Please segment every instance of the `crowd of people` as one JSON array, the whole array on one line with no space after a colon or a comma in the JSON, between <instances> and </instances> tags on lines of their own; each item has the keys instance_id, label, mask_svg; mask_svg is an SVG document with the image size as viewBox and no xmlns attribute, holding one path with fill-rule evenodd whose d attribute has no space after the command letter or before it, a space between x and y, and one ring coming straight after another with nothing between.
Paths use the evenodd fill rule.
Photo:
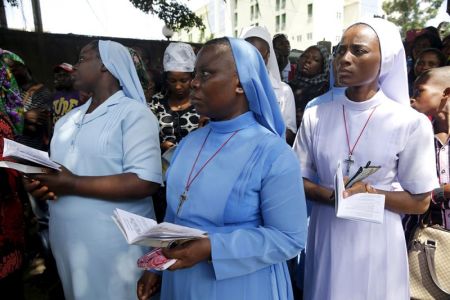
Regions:
<instances>
[{"instance_id":1,"label":"crowd of people","mask_svg":"<svg viewBox=\"0 0 450 300\"><path fill-rule=\"evenodd\" d=\"M321 45L312 45L303 51L295 64L289 61L290 45L286 34L271 35L266 28L259 26L248 27L239 38L218 38L209 41L197 52L187 43L170 43L165 50L161 75L149 67L139 49L128 48L114 41L95 40L83 47L75 64L64 62L54 67L54 90L35 80L25 61L11 50L0 49L0 150L5 137L49 153L51 159L61 165L61 171L42 174L22 174L11 169L0 168L0 294L2 299L23 299L23 270L29 259L26 249L26 206L38 206L49 215L49 242L66 299L166 299L410 299L407 249L412 231L424 221L450 229L450 103L450 37L443 26L409 32L404 41L393 24L381 18L368 18L349 26L332 52ZM166 271L143 271L137 267L136 260L151 249L142 246L128 245L111 217L116 207L146 217L204 230L208 237L163 250L164 257L177 259ZM380 167L379 171L345 190L344 197L359 193L381 194L385 200L383 224L337 218L335 208L334 179L339 160L345 165L345 176L350 176L368 162Z\"/></svg>"}]
</instances>

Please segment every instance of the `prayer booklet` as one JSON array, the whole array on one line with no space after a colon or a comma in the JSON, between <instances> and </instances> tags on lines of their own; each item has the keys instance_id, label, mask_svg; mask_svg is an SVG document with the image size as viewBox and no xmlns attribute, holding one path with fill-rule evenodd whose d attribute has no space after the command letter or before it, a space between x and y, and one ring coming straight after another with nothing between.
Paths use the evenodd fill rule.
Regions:
<instances>
[{"instance_id":1,"label":"prayer booklet","mask_svg":"<svg viewBox=\"0 0 450 300\"><path fill-rule=\"evenodd\" d=\"M2 161L1 167L12 168L24 173L45 173L45 169L44 171L43 168L49 168L55 170L60 170L60 165L50 160L49 156L47 152L38 150L5 138L4 139L3 157L10 157L16 159L20 162L12 163L8 161ZM28 164L21 163L21 162L25 162Z\"/></svg>"},{"instance_id":2,"label":"prayer booklet","mask_svg":"<svg viewBox=\"0 0 450 300\"><path fill-rule=\"evenodd\" d=\"M46 173L46 168L37 167L35 166L31 166L13 162L7 161L0 161L0 166L1 168L5 168L14 169L22 173L31 174L39 174Z\"/></svg>"},{"instance_id":3,"label":"prayer booklet","mask_svg":"<svg viewBox=\"0 0 450 300\"><path fill-rule=\"evenodd\" d=\"M384 219L385 195L366 193L358 193L346 198L343 197L343 193L345 189L341 163L339 160L334 180L335 205L336 217L359 221L364 221L382 224Z\"/></svg>"},{"instance_id":4,"label":"prayer booklet","mask_svg":"<svg viewBox=\"0 0 450 300\"><path fill-rule=\"evenodd\" d=\"M144 246L157 247L173 247L184 242L191 240L203 238L207 236L206 232L196 229L175 224L165 222L158 224L155 220L147 218L119 209L115 209L112 218L121 231L128 243Z\"/></svg>"}]
</instances>

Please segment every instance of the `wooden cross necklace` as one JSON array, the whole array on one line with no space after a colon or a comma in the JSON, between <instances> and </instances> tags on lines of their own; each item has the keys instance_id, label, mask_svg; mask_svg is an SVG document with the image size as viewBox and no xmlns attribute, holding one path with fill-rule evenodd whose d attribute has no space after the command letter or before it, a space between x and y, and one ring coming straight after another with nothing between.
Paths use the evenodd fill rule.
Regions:
<instances>
[{"instance_id":1,"label":"wooden cross necklace","mask_svg":"<svg viewBox=\"0 0 450 300\"><path fill-rule=\"evenodd\" d=\"M178 216L180 212L184 203L188 198L188 194L190 187L195 179L196 179L206 166L224 147L240 130L240 129L233 132L230 136L202 166L200 168L192 178L192 176L193 172L198 161L200 155L202 151L211 132L211 129L210 129L204 140L202 145L193 164L188 177L183 193L180 196L176 213Z\"/></svg>"},{"instance_id":2,"label":"wooden cross necklace","mask_svg":"<svg viewBox=\"0 0 450 300\"><path fill-rule=\"evenodd\" d=\"M344 105L342 105L342 109L346 136L348 148L348 158L343 161L346 163L346 176L349 176L351 165L355 162L353 159L353 153L355 149L355 148L359 141L364 131L374 112L378 106L374 107L368 118L365 123L360 133L353 146L352 148L350 145L349 135L348 131L346 119L345 109Z\"/></svg>"}]
</instances>

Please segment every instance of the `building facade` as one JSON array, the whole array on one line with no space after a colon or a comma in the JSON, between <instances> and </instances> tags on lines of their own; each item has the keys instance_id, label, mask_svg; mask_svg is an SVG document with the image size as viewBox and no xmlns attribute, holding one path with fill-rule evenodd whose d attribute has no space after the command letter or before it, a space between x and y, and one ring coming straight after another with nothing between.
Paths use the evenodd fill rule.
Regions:
<instances>
[{"instance_id":1,"label":"building facade","mask_svg":"<svg viewBox=\"0 0 450 300\"><path fill-rule=\"evenodd\" d=\"M228 1L218 0L208 0L205 4L195 11L196 15L202 18L205 27L204 31L197 28L192 28L175 33L172 40L177 41L199 43L203 43L215 37L232 36L230 11Z\"/></svg>"},{"instance_id":2,"label":"building facade","mask_svg":"<svg viewBox=\"0 0 450 300\"><path fill-rule=\"evenodd\" d=\"M207 28L203 34L197 28L175 36L179 40L194 42L205 42L211 37L218 37L226 35L238 37L246 27L257 25L265 26L271 34L282 33L287 35L291 44L291 48L303 50L321 41L329 41L333 46L340 41L344 29L362 17L366 16L383 15L381 7L383 0L226 0L211 0L195 13L206 20L205 24Z\"/></svg>"}]
</instances>

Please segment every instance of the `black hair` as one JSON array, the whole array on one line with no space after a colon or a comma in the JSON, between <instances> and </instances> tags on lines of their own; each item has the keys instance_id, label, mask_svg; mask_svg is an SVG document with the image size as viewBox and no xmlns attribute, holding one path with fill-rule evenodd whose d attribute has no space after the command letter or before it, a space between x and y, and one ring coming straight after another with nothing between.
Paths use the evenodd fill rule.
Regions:
<instances>
[{"instance_id":1,"label":"black hair","mask_svg":"<svg viewBox=\"0 0 450 300\"><path fill-rule=\"evenodd\" d=\"M450 39L450 34L446 35L442 40L442 44L443 43L447 40Z\"/></svg>"},{"instance_id":2,"label":"black hair","mask_svg":"<svg viewBox=\"0 0 450 300\"><path fill-rule=\"evenodd\" d=\"M427 53L432 53L436 55L439 61L439 67L445 66L447 62L447 59L443 52L438 49L434 48L426 48L419 53L417 60L424 54Z\"/></svg>"},{"instance_id":3,"label":"black hair","mask_svg":"<svg viewBox=\"0 0 450 300\"><path fill-rule=\"evenodd\" d=\"M273 43L275 43L275 41L281 38L283 38L287 40L288 40L288 38L286 34L280 33L279 34L275 34L272 40Z\"/></svg>"},{"instance_id":4,"label":"black hair","mask_svg":"<svg viewBox=\"0 0 450 300\"><path fill-rule=\"evenodd\" d=\"M88 46L93 50L96 52L98 58L101 58L99 50L99 40L94 40L90 42L85 46Z\"/></svg>"},{"instance_id":5,"label":"black hair","mask_svg":"<svg viewBox=\"0 0 450 300\"><path fill-rule=\"evenodd\" d=\"M440 37L439 32L437 28L433 26L429 26L423 29L426 33L427 33L431 35L433 35L439 38L440 40Z\"/></svg>"},{"instance_id":6,"label":"black hair","mask_svg":"<svg viewBox=\"0 0 450 300\"><path fill-rule=\"evenodd\" d=\"M250 36L244 39L246 40L246 41L250 43L251 43L251 40L257 40L262 43L263 43L263 44L267 51L268 52L270 53L270 46L268 42L262 38L255 36Z\"/></svg>"},{"instance_id":7,"label":"black hair","mask_svg":"<svg viewBox=\"0 0 450 300\"><path fill-rule=\"evenodd\" d=\"M414 49L418 41L422 39L428 39L430 42L430 48L442 49L442 42L439 37L433 34L427 33L425 33L420 35L415 38L412 46L411 49L412 50Z\"/></svg>"},{"instance_id":8,"label":"black hair","mask_svg":"<svg viewBox=\"0 0 450 300\"><path fill-rule=\"evenodd\" d=\"M205 46L218 45L223 45L231 49L231 46L229 41L228 38L224 37L219 37L221 38L217 38L210 40L204 44L204 48Z\"/></svg>"}]
</instances>

